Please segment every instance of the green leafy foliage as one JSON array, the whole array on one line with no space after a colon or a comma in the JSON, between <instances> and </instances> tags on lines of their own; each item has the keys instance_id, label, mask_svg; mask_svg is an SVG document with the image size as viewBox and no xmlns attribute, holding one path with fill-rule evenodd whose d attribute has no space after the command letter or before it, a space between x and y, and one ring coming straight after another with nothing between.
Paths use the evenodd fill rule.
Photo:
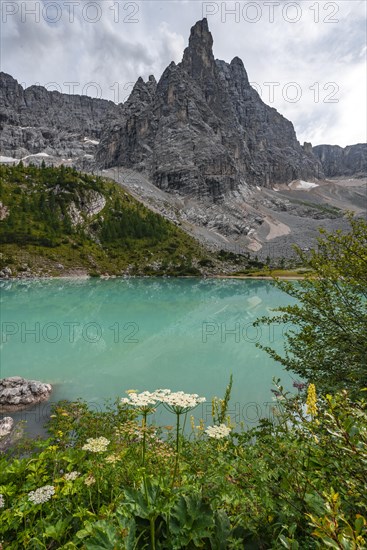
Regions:
<instances>
[{"instance_id":1,"label":"green leafy foliage","mask_svg":"<svg viewBox=\"0 0 367 550\"><path fill-rule=\"evenodd\" d=\"M303 280L293 283L277 280L276 286L297 300L296 304L278 308L280 314L258 320L255 324L264 323L269 324L276 323L283 325L285 329L285 355L281 355L271 348L259 345L284 366L307 380L315 382L322 391L327 392L346 388L353 392L358 392L359 388L367 385L367 364L366 359L367 337L367 223L362 219L356 219L349 217L351 229L347 235L342 233L328 234L324 231L318 241L318 249L311 250L309 254L297 249L300 261L312 271Z\"/></svg>"},{"instance_id":2,"label":"green leafy foliage","mask_svg":"<svg viewBox=\"0 0 367 550\"><path fill-rule=\"evenodd\" d=\"M192 543L195 547L199 547L201 540L207 538L211 533L214 522L213 518L213 514L208 504L203 502L200 495L195 493L187 495L181 495L175 505L171 510L170 517L169 529L175 540L174 548L183 548L187 547Z\"/></svg>"}]
</instances>

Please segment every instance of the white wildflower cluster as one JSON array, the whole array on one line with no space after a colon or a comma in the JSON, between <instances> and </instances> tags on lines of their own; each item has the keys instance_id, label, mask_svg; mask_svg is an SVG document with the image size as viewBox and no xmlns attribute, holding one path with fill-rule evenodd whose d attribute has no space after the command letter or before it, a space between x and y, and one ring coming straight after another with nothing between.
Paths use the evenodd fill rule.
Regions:
<instances>
[{"instance_id":1,"label":"white wildflower cluster","mask_svg":"<svg viewBox=\"0 0 367 550\"><path fill-rule=\"evenodd\" d=\"M55 493L55 489L52 485L47 485L42 487L28 493L28 500L34 503L35 504L41 504L47 502Z\"/></svg>"},{"instance_id":2,"label":"white wildflower cluster","mask_svg":"<svg viewBox=\"0 0 367 550\"><path fill-rule=\"evenodd\" d=\"M156 390L155 390L154 394L157 400L161 402L166 396L171 394L172 393L170 389L158 389Z\"/></svg>"},{"instance_id":3,"label":"white wildflower cluster","mask_svg":"<svg viewBox=\"0 0 367 550\"><path fill-rule=\"evenodd\" d=\"M162 394L161 401L167 409L176 414L180 414L185 413L193 409L198 405L206 401L206 397L199 397L198 394L189 394L182 391L174 392L169 392L165 390L168 393Z\"/></svg>"},{"instance_id":4,"label":"white wildflower cluster","mask_svg":"<svg viewBox=\"0 0 367 550\"><path fill-rule=\"evenodd\" d=\"M109 440L104 437L99 437L97 438L89 438L88 437L87 442L82 448L82 450L87 450L95 453L107 451L107 447L110 442Z\"/></svg>"},{"instance_id":5,"label":"white wildflower cluster","mask_svg":"<svg viewBox=\"0 0 367 550\"><path fill-rule=\"evenodd\" d=\"M153 409L157 404L157 397L154 391L153 393L145 391L140 393L134 392L128 392L130 396L121 399L121 404L138 408L144 411L149 411Z\"/></svg>"},{"instance_id":6,"label":"white wildflower cluster","mask_svg":"<svg viewBox=\"0 0 367 550\"><path fill-rule=\"evenodd\" d=\"M139 408L142 412L151 411L155 407L162 403L171 411L177 414L180 414L188 411L194 408L199 404L206 401L205 397L200 397L196 394L189 394L182 391L174 392L168 389L158 389L153 392L144 391L140 393L135 392L129 392L129 397L121 399L122 404Z\"/></svg>"},{"instance_id":7,"label":"white wildflower cluster","mask_svg":"<svg viewBox=\"0 0 367 550\"><path fill-rule=\"evenodd\" d=\"M91 474L90 474L85 478L84 483L88 487L96 483L96 481L95 477Z\"/></svg>"},{"instance_id":8,"label":"white wildflower cluster","mask_svg":"<svg viewBox=\"0 0 367 550\"><path fill-rule=\"evenodd\" d=\"M0 508L3 508L5 506L5 502L3 494L0 494Z\"/></svg>"},{"instance_id":9,"label":"white wildflower cluster","mask_svg":"<svg viewBox=\"0 0 367 550\"><path fill-rule=\"evenodd\" d=\"M71 471L73 472L67 473L64 475L64 479L68 481L74 481L76 479L80 476L80 472L76 471Z\"/></svg>"},{"instance_id":10,"label":"white wildflower cluster","mask_svg":"<svg viewBox=\"0 0 367 550\"><path fill-rule=\"evenodd\" d=\"M118 455L114 454L113 454L111 455L110 455L105 458L105 462L115 465L114 464L121 459L120 458Z\"/></svg>"},{"instance_id":11,"label":"white wildflower cluster","mask_svg":"<svg viewBox=\"0 0 367 550\"><path fill-rule=\"evenodd\" d=\"M208 436L209 437L216 439L221 439L228 436L231 432L231 428L230 428L224 424L219 424L221 425L209 426L205 431L205 432Z\"/></svg>"}]
</instances>

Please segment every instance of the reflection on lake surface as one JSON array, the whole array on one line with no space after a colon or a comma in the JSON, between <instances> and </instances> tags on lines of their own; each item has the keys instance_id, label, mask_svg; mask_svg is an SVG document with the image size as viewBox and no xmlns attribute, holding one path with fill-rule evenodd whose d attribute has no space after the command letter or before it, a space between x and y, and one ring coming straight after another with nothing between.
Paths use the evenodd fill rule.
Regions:
<instances>
[{"instance_id":1,"label":"reflection on lake surface","mask_svg":"<svg viewBox=\"0 0 367 550\"><path fill-rule=\"evenodd\" d=\"M274 288L272 281L216 279L205 280L191 279L153 279L65 280L56 279L31 281L1 281L2 362L1 377L17 375L49 382L54 386L53 400L82 398L98 406L107 398L123 397L126 389L151 390L162 387L205 395L209 403L196 411L196 417L204 416L210 422L211 396L222 396L231 372L235 376L231 404L232 417L250 423L267 414L271 401L272 377L281 377L284 384L291 387L292 379L262 351L255 347L256 340L282 349L281 328L276 326L255 329L252 324L257 317L271 313L272 308L289 303L291 298Z\"/></svg>"}]
</instances>

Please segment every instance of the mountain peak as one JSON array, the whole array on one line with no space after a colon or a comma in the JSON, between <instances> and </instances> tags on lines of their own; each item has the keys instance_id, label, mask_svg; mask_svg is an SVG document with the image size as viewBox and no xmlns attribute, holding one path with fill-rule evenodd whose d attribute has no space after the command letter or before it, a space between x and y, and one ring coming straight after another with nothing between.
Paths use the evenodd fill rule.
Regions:
<instances>
[{"instance_id":1,"label":"mountain peak","mask_svg":"<svg viewBox=\"0 0 367 550\"><path fill-rule=\"evenodd\" d=\"M198 21L192 26L190 36L190 40L192 36L198 36L202 37L204 35L210 35L211 38L211 34L209 28L207 18L203 18L203 19Z\"/></svg>"},{"instance_id":2,"label":"mountain peak","mask_svg":"<svg viewBox=\"0 0 367 550\"><path fill-rule=\"evenodd\" d=\"M185 49L182 62L183 69L194 79L202 79L204 75L208 73L213 74L215 65L215 63L212 49L213 45L213 39L209 29L207 19L205 18L195 23L195 24L191 29L188 47Z\"/></svg>"}]
</instances>

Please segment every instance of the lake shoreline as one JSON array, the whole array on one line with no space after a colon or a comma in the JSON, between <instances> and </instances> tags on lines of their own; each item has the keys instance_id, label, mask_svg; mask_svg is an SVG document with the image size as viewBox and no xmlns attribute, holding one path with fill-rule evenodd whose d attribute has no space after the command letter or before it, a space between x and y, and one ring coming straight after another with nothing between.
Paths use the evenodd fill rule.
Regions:
<instances>
[{"instance_id":1,"label":"lake shoreline","mask_svg":"<svg viewBox=\"0 0 367 550\"><path fill-rule=\"evenodd\" d=\"M302 275L279 275L275 276L255 275L224 275L226 274L196 276L194 275L169 276L161 275L154 276L150 275L145 276L143 275L120 276L112 275L102 275L98 277L94 277L87 275L81 275L74 274L70 275L66 275L42 277L10 277L8 278L0 277L0 282L4 281L37 281L60 280L108 280L112 279L115 280L146 279L156 279L163 280L170 279L174 280L183 279L195 279L199 280L218 279L254 280L266 280L273 281L278 279L283 280L302 280L306 277Z\"/></svg>"}]
</instances>

